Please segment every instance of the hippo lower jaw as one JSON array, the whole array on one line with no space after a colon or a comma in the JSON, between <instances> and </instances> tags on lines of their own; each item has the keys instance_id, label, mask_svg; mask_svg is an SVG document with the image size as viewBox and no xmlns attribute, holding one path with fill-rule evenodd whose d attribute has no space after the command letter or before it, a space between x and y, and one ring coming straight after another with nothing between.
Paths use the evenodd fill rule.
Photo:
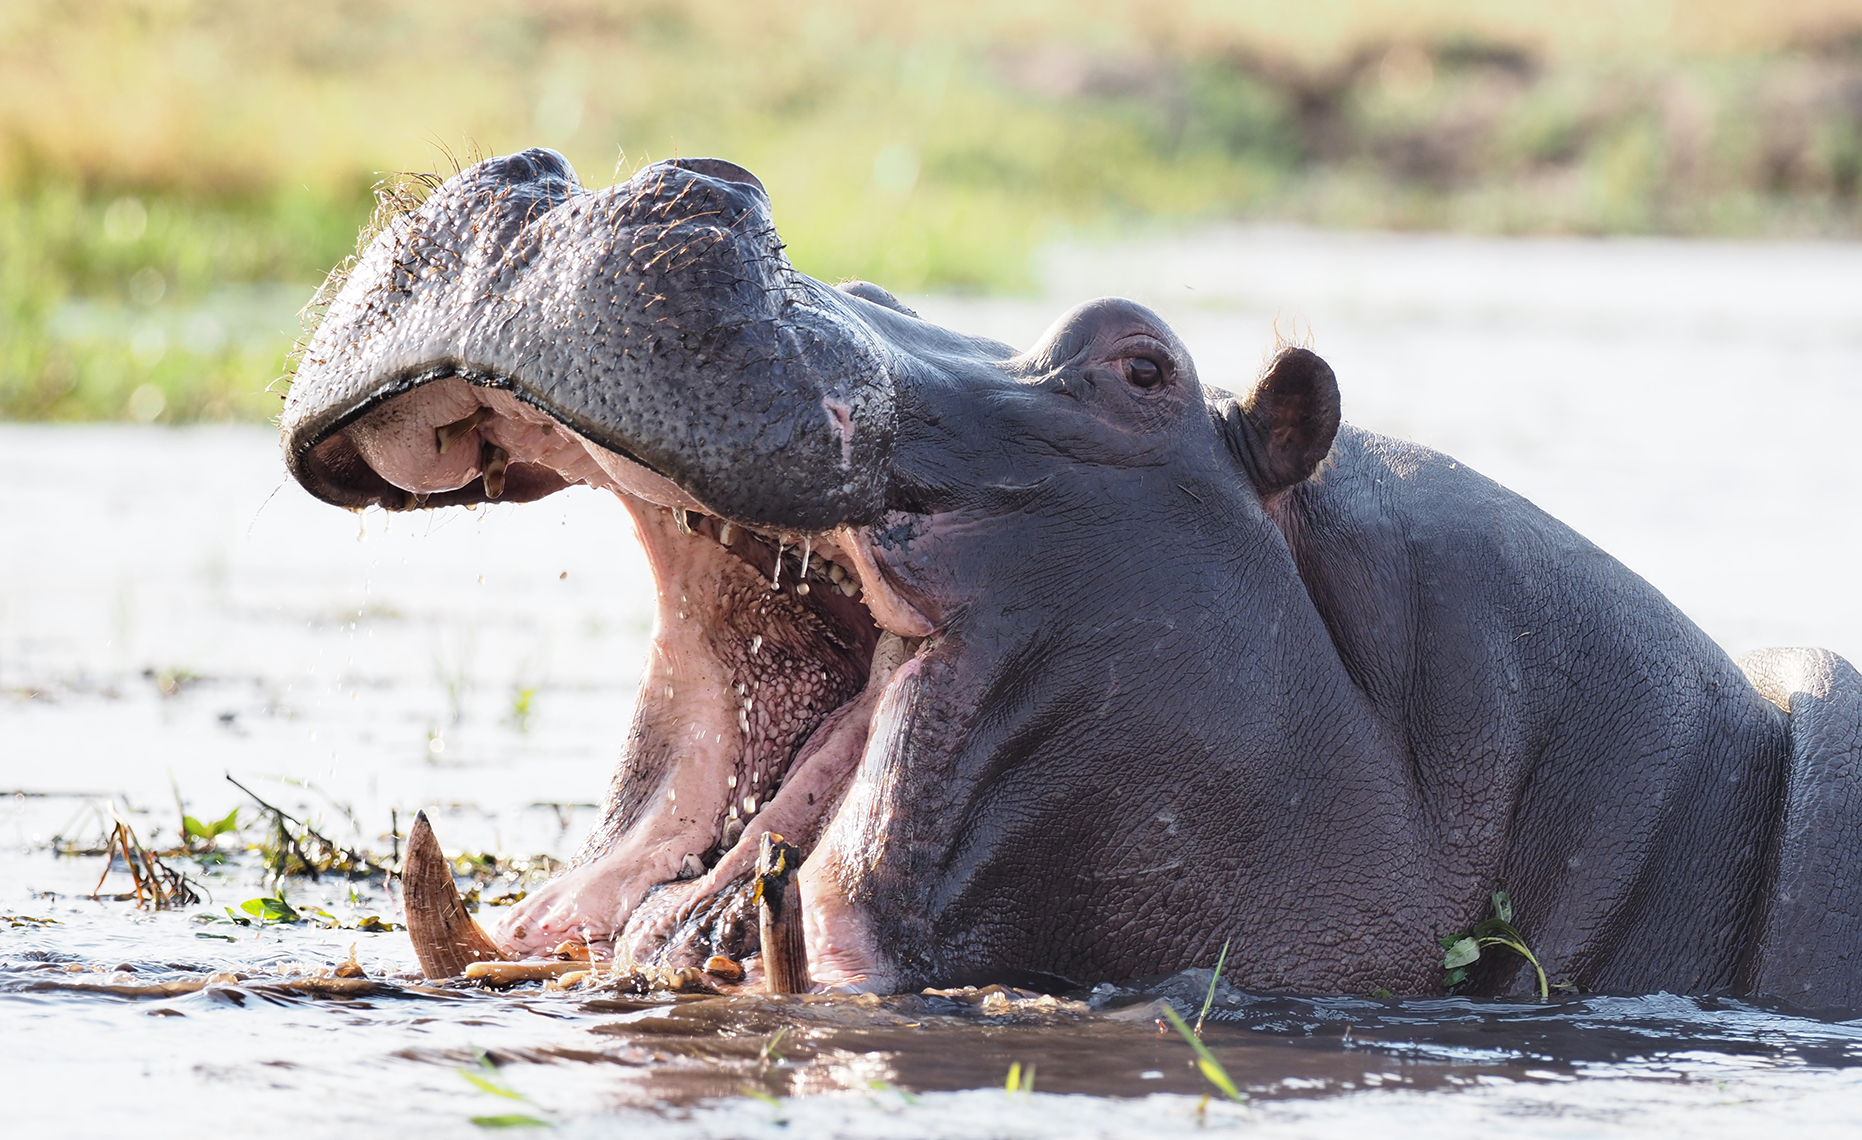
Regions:
<instances>
[{"instance_id":1,"label":"hippo lower jaw","mask_svg":"<svg viewBox=\"0 0 1862 1140\"><path fill-rule=\"evenodd\" d=\"M757 947L751 888L759 835L771 830L809 852L836 815L869 738L886 738L878 726L900 709L898 692L933 625L892 587L863 529L844 527L817 534L766 533L707 513L680 487L626 457L600 447L510 392L451 377L436 378L377 407L312 448L302 467L350 487L372 488L372 501L389 509L538 496L577 483L606 488L622 499L635 524L655 577L659 605L652 645L625 757L603 821L572 869L513 908L490 936L511 957L544 952L564 941L580 941L627 961L679 966L700 964L713 953L743 959ZM816 983L844 987L884 986L884 972L849 907L804 863L804 919Z\"/></svg>"}]
</instances>

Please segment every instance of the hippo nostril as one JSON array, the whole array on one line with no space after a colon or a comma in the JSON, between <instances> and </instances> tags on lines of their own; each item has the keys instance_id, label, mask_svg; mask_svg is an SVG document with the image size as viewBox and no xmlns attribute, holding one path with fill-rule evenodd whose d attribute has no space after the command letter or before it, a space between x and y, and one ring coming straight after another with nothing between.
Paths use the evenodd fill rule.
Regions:
<instances>
[{"instance_id":1,"label":"hippo nostril","mask_svg":"<svg viewBox=\"0 0 1862 1140\"><path fill-rule=\"evenodd\" d=\"M524 163L531 179L557 178L579 185L579 180L566 157L554 149L542 147L533 147L511 157L514 165L519 161ZM513 175L522 176L520 170L512 170Z\"/></svg>"}]
</instances>

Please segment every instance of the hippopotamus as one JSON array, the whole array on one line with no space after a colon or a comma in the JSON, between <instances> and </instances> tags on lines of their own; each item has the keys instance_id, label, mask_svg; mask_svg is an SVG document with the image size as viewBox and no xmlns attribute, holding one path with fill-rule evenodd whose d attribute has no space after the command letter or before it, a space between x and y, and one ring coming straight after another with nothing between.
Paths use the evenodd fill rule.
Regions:
<instances>
[{"instance_id":1,"label":"hippopotamus","mask_svg":"<svg viewBox=\"0 0 1862 1140\"><path fill-rule=\"evenodd\" d=\"M340 507L403 510L533 500L574 484L608 489L626 505L656 579L658 614L634 716L599 820L571 867L481 934L498 956L538 955L567 940L623 961L684 968L722 956L757 967L756 859L766 832L796 848L808 976L817 990L892 991L990 981L1056 987L1164 974L1226 957L1225 978L1260 992L1441 994L1445 942L1489 918L1504 890L1516 930L1554 981L1586 991L1763 994L1821 1007L1862 1000L1862 801L1862 677L1834 653L1768 650L1736 662L1654 588L1556 519L1445 454L1342 423L1335 372L1309 348L1283 345L1241 394L1202 385L1189 349L1155 312L1130 300L1098 299L1065 313L1027 349L938 327L873 283L824 284L791 267L758 179L717 158L661 161L604 190L584 188L563 156L536 148L465 168L368 240L300 358L281 419L287 468L310 494ZM1475 962L1465 993L1536 991L1526 959L1495 951Z\"/></svg>"}]
</instances>

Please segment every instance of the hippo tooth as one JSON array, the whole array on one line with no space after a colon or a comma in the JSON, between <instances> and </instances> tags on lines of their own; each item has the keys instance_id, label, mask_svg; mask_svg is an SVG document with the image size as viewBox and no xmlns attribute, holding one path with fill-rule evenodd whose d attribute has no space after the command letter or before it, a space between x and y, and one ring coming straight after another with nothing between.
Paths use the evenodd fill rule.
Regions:
<instances>
[{"instance_id":1,"label":"hippo tooth","mask_svg":"<svg viewBox=\"0 0 1862 1140\"><path fill-rule=\"evenodd\" d=\"M735 845L741 837L744 830L744 823L736 818L733 808L733 815L726 823L720 838L720 847L727 850Z\"/></svg>"},{"instance_id":2,"label":"hippo tooth","mask_svg":"<svg viewBox=\"0 0 1862 1140\"><path fill-rule=\"evenodd\" d=\"M720 544L727 547L731 545L734 534L734 525L727 520L722 522L718 530L717 539Z\"/></svg>"},{"instance_id":3,"label":"hippo tooth","mask_svg":"<svg viewBox=\"0 0 1862 1140\"><path fill-rule=\"evenodd\" d=\"M850 577L842 580L839 584L839 588L842 594L850 598L856 596L859 591L858 583Z\"/></svg>"},{"instance_id":4,"label":"hippo tooth","mask_svg":"<svg viewBox=\"0 0 1862 1140\"><path fill-rule=\"evenodd\" d=\"M827 576L830 581L838 586L846 577L846 573L840 563L829 561L827 571Z\"/></svg>"},{"instance_id":5,"label":"hippo tooth","mask_svg":"<svg viewBox=\"0 0 1862 1140\"><path fill-rule=\"evenodd\" d=\"M435 429L436 448L441 455L446 454L453 444L494 415L489 407L481 407L463 419L442 426Z\"/></svg>"},{"instance_id":6,"label":"hippo tooth","mask_svg":"<svg viewBox=\"0 0 1862 1140\"><path fill-rule=\"evenodd\" d=\"M744 804L746 815L754 815L757 807L757 803L755 795L745 797Z\"/></svg>"},{"instance_id":7,"label":"hippo tooth","mask_svg":"<svg viewBox=\"0 0 1862 1140\"><path fill-rule=\"evenodd\" d=\"M689 536L692 532L685 510L680 508L673 508L672 515L676 526L680 533Z\"/></svg>"},{"instance_id":8,"label":"hippo tooth","mask_svg":"<svg viewBox=\"0 0 1862 1140\"><path fill-rule=\"evenodd\" d=\"M686 853L683 858L680 869L679 876L680 880L689 880L697 878L703 873L704 867L698 856L692 853Z\"/></svg>"},{"instance_id":9,"label":"hippo tooth","mask_svg":"<svg viewBox=\"0 0 1862 1140\"><path fill-rule=\"evenodd\" d=\"M751 645L751 650L752 654L758 653L763 643L763 636L759 634L753 637Z\"/></svg>"},{"instance_id":10,"label":"hippo tooth","mask_svg":"<svg viewBox=\"0 0 1862 1140\"><path fill-rule=\"evenodd\" d=\"M734 790L738 784L737 776L733 774L727 780L727 787Z\"/></svg>"},{"instance_id":11,"label":"hippo tooth","mask_svg":"<svg viewBox=\"0 0 1862 1140\"><path fill-rule=\"evenodd\" d=\"M487 443L482 477L485 493L488 498L495 499L501 497L504 488L509 456L502 448L494 444Z\"/></svg>"}]
</instances>

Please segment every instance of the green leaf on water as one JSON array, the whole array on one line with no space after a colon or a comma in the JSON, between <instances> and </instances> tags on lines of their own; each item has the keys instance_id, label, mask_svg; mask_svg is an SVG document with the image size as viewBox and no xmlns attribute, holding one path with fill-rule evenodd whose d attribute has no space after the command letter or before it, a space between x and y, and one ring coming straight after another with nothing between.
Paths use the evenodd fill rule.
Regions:
<instances>
[{"instance_id":1,"label":"green leaf on water","mask_svg":"<svg viewBox=\"0 0 1862 1140\"><path fill-rule=\"evenodd\" d=\"M235 807L229 814L220 820L204 823L192 816L183 815L183 838L190 841L211 842L220 835L237 830L239 808Z\"/></svg>"},{"instance_id":2,"label":"green leaf on water","mask_svg":"<svg viewBox=\"0 0 1862 1140\"><path fill-rule=\"evenodd\" d=\"M556 1127L552 1122L524 1114L502 1114L498 1115L475 1116L470 1118L471 1123L481 1128L496 1129L519 1127L534 1127L551 1128Z\"/></svg>"},{"instance_id":3,"label":"green leaf on water","mask_svg":"<svg viewBox=\"0 0 1862 1140\"><path fill-rule=\"evenodd\" d=\"M1446 947L1443 960L1444 969L1452 969L1468 966L1480 958L1480 947L1475 937L1465 936L1455 940Z\"/></svg>"},{"instance_id":4,"label":"green leaf on water","mask_svg":"<svg viewBox=\"0 0 1862 1140\"><path fill-rule=\"evenodd\" d=\"M1464 982L1468 975L1467 967L1458 967L1448 971L1445 975L1443 984L1445 989L1451 988Z\"/></svg>"},{"instance_id":5,"label":"green leaf on water","mask_svg":"<svg viewBox=\"0 0 1862 1140\"><path fill-rule=\"evenodd\" d=\"M291 923L300 921L300 915L282 898L258 898L241 903L241 910L264 921Z\"/></svg>"},{"instance_id":6,"label":"green leaf on water","mask_svg":"<svg viewBox=\"0 0 1862 1140\"><path fill-rule=\"evenodd\" d=\"M510 1099L522 1101L526 1099L522 1094L470 1070L458 1068L459 1075L482 1091Z\"/></svg>"},{"instance_id":7,"label":"green leaf on water","mask_svg":"<svg viewBox=\"0 0 1862 1140\"><path fill-rule=\"evenodd\" d=\"M195 932L195 937L199 939L218 940L223 940L231 942L237 942L238 940L235 936L208 932Z\"/></svg>"}]
</instances>

